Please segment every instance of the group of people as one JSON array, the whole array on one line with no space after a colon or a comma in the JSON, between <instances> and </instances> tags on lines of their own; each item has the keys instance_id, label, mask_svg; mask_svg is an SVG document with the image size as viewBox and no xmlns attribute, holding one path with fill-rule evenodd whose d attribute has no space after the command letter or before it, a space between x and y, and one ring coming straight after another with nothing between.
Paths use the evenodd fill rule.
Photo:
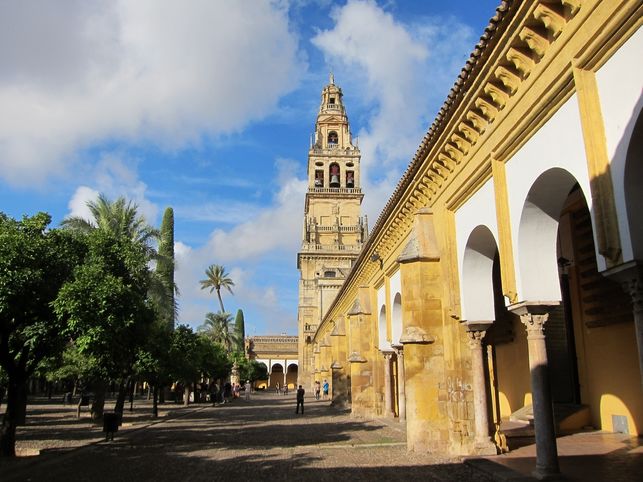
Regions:
<instances>
[{"instance_id":1,"label":"group of people","mask_svg":"<svg viewBox=\"0 0 643 482\"><path fill-rule=\"evenodd\" d=\"M329 396L329 383L325 378L322 385L319 380L315 381L314 387L315 397L316 400L320 400L320 396L323 396L323 400L327 400ZM297 389L296 398L297 403L296 408L296 414L299 414L300 408L303 415L304 411L304 404L305 390L300 384Z\"/></svg>"},{"instance_id":2,"label":"group of people","mask_svg":"<svg viewBox=\"0 0 643 482\"><path fill-rule=\"evenodd\" d=\"M212 383L210 387L211 391L210 396L213 407L218 403L224 404L228 403L233 399L240 398L241 392L241 385L238 383L232 384L231 382L227 382L220 387L216 383ZM243 386L245 396L245 400L250 400L251 388L252 388L249 380L247 380Z\"/></svg>"},{"instance_id":3,"label":"group of people","mask_svg":"<svg viewBox=\"0 0 643 482\"><path fill-rule=\"evenodd\" d=\"M323 399L327 401L329 394L329 384L328 382L325 378L322 386L319 380L315 381L315 399L318 400L320 399L320 395L323 389Z\"/></svg>"},{"instance_id":4,"label":"group of people","mask_svg":"<svg viewBox=\"0 0 643 482\"><path fill-rule=\"evenodd\" d=\"M277 382L275 386L276 393L279 394L287 395L289 390L288 384L287 383L282 386L281 384Z\"/></svg>"}]
</instances>

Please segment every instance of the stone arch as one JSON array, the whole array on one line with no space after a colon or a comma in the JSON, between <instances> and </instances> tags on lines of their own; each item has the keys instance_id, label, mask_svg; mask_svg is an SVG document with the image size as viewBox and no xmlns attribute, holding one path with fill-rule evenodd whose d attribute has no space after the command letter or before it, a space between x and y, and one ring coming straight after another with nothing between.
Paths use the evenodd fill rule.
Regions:
<instances>
[{"instance_id":1,"label":"stone arch","mask_svg":"<svg viewBox=\"0 0 643 482\"><path fill-rule=\"evenodd\" d=\"M298 363L295 361L289 361L287 366L286 379L287 384L290 389L295 388L297 382L298 374Z\"/></svg>"},{"instance_id":2,"label":"stone arch","mask_svg":"<svg viewBox=\"0 0 643 482\"><path fill-rule=\"evenodd\" d=\"M624 180L624 190L627 214L627 219L631 240L633 254L633 258L643 262L643 224L641 221L641 213L643 210L643 116L639 114L632 133L627 151Z\"/></svg>"},{"instance_id":3,"label":"stone arch","mask_svg":"<svg viewBox=\"0 0 643 482\"><path fill-rule=\"evenodd\" d=\"M382 305L380 309L378 321L379 348L379 350L385 350L390 349L390 344L387 338L387 330L386 309L386 305Z\"/></svg>"},{"instance_id":4,"label":"stone arch","mask_svg":"<svg viewBox=\"0 0 643 482\"><path fill-rule=\"evenodd\" d=\"M279 362L271 362L271 368L269 374L269 388L276 387L277 383L282 387L284 383L284 366Z\"/></svg>"},{"instance_id":5,"label":"stone arch","mask_svg":"<svg viewBox=\"0 0 643 482\"><path fill-rule=\"evenodd\" d=\"M462 291L463 297L462 302L463 318L472 321L493 321L495 317L493 275L494 259L498 251L495 237L487 226L479 225L474 228L469 235L465 249L462 266Z\"/></svg>"},{"instance_id":6,"label":"stone arch","mask_svg":"<svg viewBox=\"0 0 643 482\"><path fill-rule=\"evenodd\" d=\"M394 345L398 344L402 334L402 298L400 293L398 291L393 298L393 303L391 315L392 339L392 344Z\"/></svg>"},{"instance_id":7,"label":"stone arch","mask_svg":"<svg viewBox=\"0 0 643 482\"><path fill-rule=\"evenodd\" d=\"M519 273L521 287L520 300L557 301L561 299L557 258L557 244L558 228L561 212L571 190L577 183L576 178L567 170L560 168L551 168L543 173L534 181L523 204L518 233L518 245Z\"/></svg>"}]
</instances>

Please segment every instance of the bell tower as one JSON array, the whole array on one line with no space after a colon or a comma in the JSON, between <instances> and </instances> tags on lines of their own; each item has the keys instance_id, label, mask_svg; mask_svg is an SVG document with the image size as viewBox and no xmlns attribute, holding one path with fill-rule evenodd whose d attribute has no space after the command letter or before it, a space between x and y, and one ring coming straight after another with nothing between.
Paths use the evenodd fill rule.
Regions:
<instances>
[{"instance_id":1,"label":"bell tower","mask_svg":"<svg viewBox=\"0 0 643 482\"><path fill-rule=\"evenodd\" d=\"M308 188L305 199L302 241L302 246L297 258L297 266L300 271L298 318L299 350L299 384L309 384L315 382L311 370L314 351L309 342L346 278L368 235L367 218L359 214L363 196L360 186L360 150L352 139L341 90L334 82L332 73L328 84L322 89L321 102L308 155Z\"/></svg>"}]
</instances>

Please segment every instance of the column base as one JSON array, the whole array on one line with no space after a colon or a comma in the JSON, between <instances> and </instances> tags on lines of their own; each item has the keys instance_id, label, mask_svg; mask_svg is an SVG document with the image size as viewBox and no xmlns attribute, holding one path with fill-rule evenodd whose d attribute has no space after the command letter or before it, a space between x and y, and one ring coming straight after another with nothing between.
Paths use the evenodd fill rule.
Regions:
<instances>
[{"instance_id":1,"label":"column base","mask_svg":"<svg viewBox=\"0 0 643 482\"><path fill-rule=\"evenodd\" d=\"M537 468L532 472L532 476L538 480L553 481L561 480L565 480L565 479L558 469L542 468Z\"/></svg>"},{"instance_id":2,"label":"column base","mask_svg":"<svg viewBox=\"0 0 643 482\"><path fill-rule=\"evenodd\" d=\"M495 444L490 440L482 442L475 442L473 451L475 455L498 455L498 450Z\"/></svg>"}]
</instances>

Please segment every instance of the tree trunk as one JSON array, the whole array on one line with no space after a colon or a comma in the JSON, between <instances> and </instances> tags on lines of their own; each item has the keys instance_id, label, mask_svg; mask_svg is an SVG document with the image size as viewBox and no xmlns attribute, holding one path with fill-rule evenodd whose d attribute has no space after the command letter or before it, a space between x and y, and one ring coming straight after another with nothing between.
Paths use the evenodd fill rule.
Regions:
<instances>
[{"instance_id":1,"label":"tree trunk","mask_svg":"<svg viewBox=\"0 0 643 482\"><path fill-rule=\"evenodd\" d=\"M136 381L132 381L132 384L130 393L129 398L130 406L129 411L133 413L133 410L134 398L138 383Z\"/></svg>"},{"instance_id":2,"label":"tree trunk","mask_svg":"<svg viewBox=\"0 0 643 482\"><path fill-rule=\"evenodd\" d=\"M104 407L105 403L105 398L107 386L103 380L100 380L95 383L94 390L94 399L92 404L91 402L91 418L94 422L99 421L103 418Z\"/></svg>"},{"instance_id":3,"label":"tree trunk","mask_svg":"<svg viewBox=\"0 0 643 482\"><path fill-rule=\"evenodd\" d=\"M148 383L147 400L150 400L152 395L152 388L151 384Z\"/></svg>"},{"instance_id":4,"label":"tree trunk","mask_svg":"<svg viewBox=\"0 0 643 482\"><path fill-rule=\"evenodd\" d=\"M221 313L225 313L223 302L222 303L222 298L220 294L220 289L218 289L216 290L218 299L220 304L221 309Z\"/></svg>"},{"instance_id":5,"label":"tree trunk","mask_svg":"<svg viewBox=\"0 0 643 482\"><path fill-rule=\"evenodd\" d=\"M186 384L184 390L184 406L188 406L189 404L190 386L189 384Z\"/></svg>"},{"instance_id":6,"label":"tree trunk","mask_svg":"<svg viewBox=\"0 0 643 482\"><path fill-rule=\"evenodd\" d=\"M17 395L17 399L15 415L15 422L17 426L22 426L26 424L27 398L28 387L26 383L19 388L18 387Z\"/></svg>"},{"instance_id":7,"label":"tree trunk","mask_svg":"<svg viewBox=\"0 0 643 482\"><path fill-rule=\"evenodd\" d=\"M152 417L154 418L158 418L158 407L159 389L158 384L155 384L153 388L153 396Z\"/></svg>"},{"instance_id":8,"label":"tree trunk","mask_svg":"<svg viewBox=\"0 0 643 482\"><path fill-rule=\"evenodd\" d=\"M0 427L0 457L15 457L15 438L16 434L17 418L20 414L21 409L20 405L22 400L26 401L26 382L23 380L11 380L10 378L7 389L7 394L6 411L3 417ZM25 396L21 396L22 392Z\"/></svg>"},{"instance_id":9,"label":"tree trunk","mask_svg":"<svg viewBox=\"0 0 643 482\"><path fill-rule=\"evenodd\" d=\"M158 389L159 391L158 395L159 399L159 403L164 404L165 402L165 393L166 389L165 385L161 385Z\"/></svg>"},{"instance_id":10,"label":"tree trunk","mask_svg":"<svg viewBox=\"0 0 643 482\"><path fill-rule=\"evenodd\" d=\"M127 389L132 380L125 381L125 379L121 379L119 383L118 392L115 405L114 412L118 414L119 418L119 425L122 420L124 409L125 398L128 391Z\"/></svg>"}]
</instances>

